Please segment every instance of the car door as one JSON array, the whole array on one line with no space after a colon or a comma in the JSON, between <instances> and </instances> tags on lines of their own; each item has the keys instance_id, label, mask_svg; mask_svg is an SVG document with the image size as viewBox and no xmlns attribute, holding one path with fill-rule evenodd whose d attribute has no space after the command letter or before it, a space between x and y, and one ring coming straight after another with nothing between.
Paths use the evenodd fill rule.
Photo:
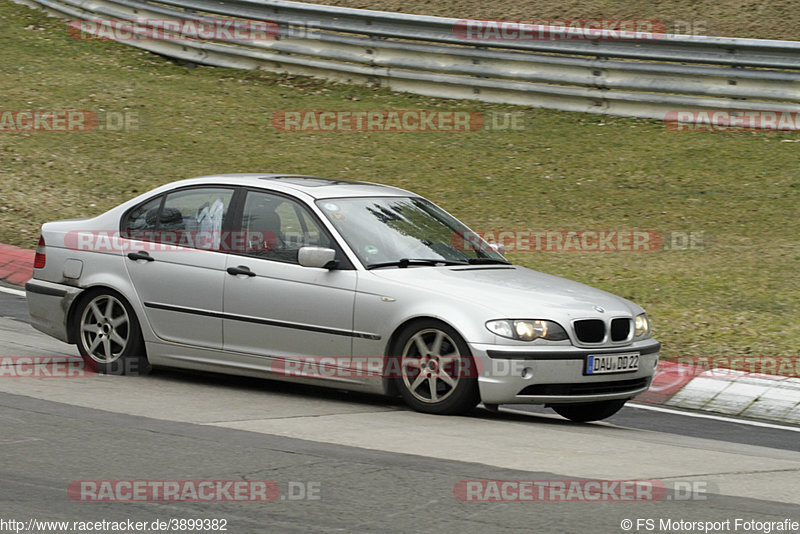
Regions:
<instances>
[{"instance_id":1,"label":"car door","mask_svg":"<svg viewBox=\"0 0 800 534\"><path fill-rule=\"evenodd\" d=\"M295 199L275 193L251 189L246 194L238 229L244 237L244 249L238 254L231 253L227 260L228 273L224 284L224 346L226 350L260 356L298 359L306 357L335 357L341 366L349 364L353 335L353 312L357 275L322 225L304 204ZM303 246L319 246L337 249L339 268L333 269L302 267L298 262L298 250Z\"/></svg>"},{"instance_id":2,"label":"car door","mask_svg":"<svg viewBox=\"0 0 800 534\"><path fill-rule=\"evenodd\" d=\"M220 250L222 227L234 194L234 188L205 186L177 190L155 198L131 210L122 221L122 235L127 238L125 266L143 305L147 319L157 336L168 341L209 348L222 349L222 325L223 285L225 280L226 254Z\"/></svg>"}]
</instances>

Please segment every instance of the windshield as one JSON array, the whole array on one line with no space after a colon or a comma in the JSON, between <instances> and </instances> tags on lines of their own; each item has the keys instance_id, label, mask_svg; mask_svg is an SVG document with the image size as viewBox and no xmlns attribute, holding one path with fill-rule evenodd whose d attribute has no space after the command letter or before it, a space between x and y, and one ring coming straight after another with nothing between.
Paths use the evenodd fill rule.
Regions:
<instances>
[{"instance_id":1,"label":"windshield","mask_svg":"<svg viewBox=\"0 0 800 534\"><path fill-rule=\"evenodd\" d=\"M418 264L479 263L509 263L504 258L464 225L432 203L420 198L379 197L375 198L343 198L318 200L317 204L366 267L371 268L395 265L401 267Z\"/></svg>"}]
</instances>

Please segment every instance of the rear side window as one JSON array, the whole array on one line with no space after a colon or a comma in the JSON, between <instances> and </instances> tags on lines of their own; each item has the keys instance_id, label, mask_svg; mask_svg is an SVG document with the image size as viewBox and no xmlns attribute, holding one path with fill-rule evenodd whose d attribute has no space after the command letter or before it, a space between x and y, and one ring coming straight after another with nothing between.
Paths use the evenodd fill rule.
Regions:
<instances>
[{"instance_id":1,"label":"rear side window","mask_svg":"<svg viewBox=\"0 0 800 534\"><path fill-rule=\"evenodd\" d=\"M172 245L209 250L216 250L220 248L223 235L222 229L233 195L233 190L226 188L193 188L170 193L163 197L159 197L133 209L128 215L123 226L123 231L132 239L157 242Z\"/></svg>"},{"instance_id":2,"label":"rear side window","mask_svg":"<svg viewBox=\"0 0 800 534\"><path fill-rule=\"evenodd\" d=\"M133 209L127 216L122 229L124 237L144 241L158 241L156 233L158 214L164 196L159 196Z\"/></svg>"}]
</instances>

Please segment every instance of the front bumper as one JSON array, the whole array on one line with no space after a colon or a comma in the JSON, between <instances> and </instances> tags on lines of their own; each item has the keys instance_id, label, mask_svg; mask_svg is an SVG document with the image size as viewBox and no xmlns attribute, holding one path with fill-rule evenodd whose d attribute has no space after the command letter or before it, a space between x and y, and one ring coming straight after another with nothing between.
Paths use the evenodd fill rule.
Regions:
<instances>
[{"instance_id":1,"label":"front bumper","mask_svg":"<svg viewBox=\"0 0 800 534\"><path fill-rule=\"evenodd\" d=\"M620 347L606 347L595 349L581 349L570 346L543 346L522 350L518 347L478 344L469 344L479 370L478 381L481 398L485 404L545 404L590 402L629 399L649 389L658 360L661 344L651 339ZM631 372L590 375L584 375L586 356L606 353L621 354L635 352L640 354L639 369Z\"/></svg>"},{"instance_id":2,"label":"front bumper","mask_svg":"<svg viewBox=\"0 0 800 534\"><path fill-rule=\"evenodd\" d=\"M69 338L67 321L70 308L75 299L83 290L78 288L61 284L32 279L26 283L25 287L28 306L31 319L31 324L34 328L65 342L71 342Z\"/></svg>"}]
</instances>

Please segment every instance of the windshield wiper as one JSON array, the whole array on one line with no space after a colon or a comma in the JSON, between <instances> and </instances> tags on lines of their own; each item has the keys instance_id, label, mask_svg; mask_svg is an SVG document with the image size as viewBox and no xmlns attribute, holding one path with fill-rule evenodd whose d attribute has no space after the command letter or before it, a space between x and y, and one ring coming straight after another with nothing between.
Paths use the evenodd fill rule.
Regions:
<instances>
[{"instance_id":1,"label":"windshield wiper","mask_svg":"<svg viewBox=\"0 0 800 534\"><path fill-rule=\"evenodd\" d=\"M503 260L485 257L479 258L471 258L467 260L469 264L473 265L490 264L498 264L511 265L512 263L506 260Z\"/></svg>"},{"instance_id":2,"label":"windshield wiper","mask_svg":"<svg viewBox=\"0 0 800 534\"><path fill-rule=\"evenodd\" d=\"M397 261L376 263L367 265L367 270L386 267L393 267L406 268L410 265L424 265L428 266L447 265L465 265L468 263L461 261L456 261L440 259L430 259L422 258L420 259L404 258Z\"/></svg>"}]
</instances>

